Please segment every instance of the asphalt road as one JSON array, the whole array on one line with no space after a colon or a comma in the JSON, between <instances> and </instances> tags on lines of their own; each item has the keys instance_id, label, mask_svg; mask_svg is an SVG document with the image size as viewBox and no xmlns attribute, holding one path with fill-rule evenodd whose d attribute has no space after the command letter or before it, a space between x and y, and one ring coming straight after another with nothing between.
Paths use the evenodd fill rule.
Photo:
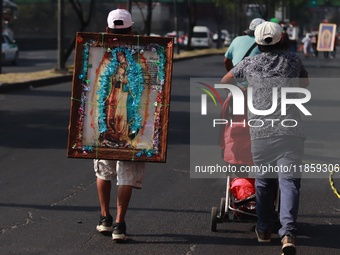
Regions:
<instances>
[{"instance_id":1,"label":"asphalt road","mask_svg":"<svg viewBox=\"0 0 340 255\"><path fill-rule=\"evenodd\" d=\"M253 230L254 222L244 223L233 222L218 224L218 232L210 232L210 214L212 206L218 206L225 191L225 179L190 179L189 167L190 131L189 110L189 79L200 77L221 77L224 73L221 55L174 62L167 163L148 163L143 189L134 192L126 219L130 240L124 244L113 243L110 237L102 236L94 230L99 218L99 208L91 159L66 159L67 133L71 92L71 83L66 83L33 89L14 91L0 94L1 139L0 146L0 254L133 254L196 255L219 254L251 255L258 254L280 254L280 244L278 236L274 235L272 244L257 244ZM304 61L312 77L320 77L311 87L312 99L308 106L314 115L307 120L306 131L309 138L306 142L306 161L318 163L339 163L339 146L340 137L338 132L340 123L339 108L340 91L336 83L339 76L340 60L326 60L319 58ZM299 215L300 237L298 241L298 254L321 255L339 255L340 246L338 236L340 232L340 200L334 195L326 178L310 178L302 180L301 203ZM340 190L340 182L335 178L335 182ZM114 201L111 212L114 213ZM327 78L334 77L332 82Z\"/></svg>"},{"instance_id":2,"label":"asphalt road","mask_svg":"<svg viewBox=\"0 0 340 255\"><path fill-rule=\"evenodd\" d=\"M13 66L14 65L7 64L2 67L2 73L8 73L31 72L47 70L52 69L57 67L58 59L58 50L30 50L28 51L19 51L19 57L18 64ZM73 64L74 56L72 53L66 62L66 66L72 64Z\"/></svg>"}]
</instances>

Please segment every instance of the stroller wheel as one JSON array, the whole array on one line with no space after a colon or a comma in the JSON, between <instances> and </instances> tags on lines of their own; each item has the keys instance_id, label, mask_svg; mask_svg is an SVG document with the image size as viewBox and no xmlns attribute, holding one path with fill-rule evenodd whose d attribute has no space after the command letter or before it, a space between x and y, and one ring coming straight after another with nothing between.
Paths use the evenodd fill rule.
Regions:
<instances>
[{"instance_id":1,"label":"stroller wheel","mask_svg":"<svg viewBox=\"0 0 340 255\"><path fill-rule=\"evenodd\" d=\"M219 208L220 216L220 221L223 222L225 215L226 198L224 197L222 197L220 203L220 210Z\"/></svg>"},{"instance_id":2,"label":"stroller wheel","mask_svg":"<svg viewBox=\"0 0 340 255\"><path fill-rule=\"evenodd\" d=\"M217 228L217 220L218 222L217 215L217 207L212 207L211 216L211 231L216 232Z\"/></svg>"}]
</instances>

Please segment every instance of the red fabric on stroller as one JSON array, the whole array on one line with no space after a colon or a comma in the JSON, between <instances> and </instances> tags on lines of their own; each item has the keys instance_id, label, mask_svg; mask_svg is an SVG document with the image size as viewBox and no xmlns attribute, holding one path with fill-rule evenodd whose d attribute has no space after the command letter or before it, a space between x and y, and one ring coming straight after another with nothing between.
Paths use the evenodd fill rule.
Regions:
<instances>
[{"instance_id":1,"label":"red fabric on stroller","mask_svg":"<svg viewBox=\"0 0 340 255\"><path fill-rule=\"evenodd\" d=\"M235 178L231 183L231 187L230 189L234 196L237 200L243 200L249 197L254 194L255 194L255 179L253 178Z\"/></svg>"},{"instance_id":2,"label":"red fabric on stroller","mask_svg":"<svg viewBox=\"0 0 340 255\"><path fill-rule=\"evenodd\" d=\"M247 114L241 115L233 115L230 112L232 101L232 94L230 93L225 101L223 105L222 112L222 119L226 119L230 122L221 131L220 147L224 149L224 161L230 164L243 165L254 165L252 158L251 149L251 142L249 130ZM245 109L247 109L247 103L246 105L247 97L247 93L243 90L245 101ZM233 121L233 125L229 125L231 120Z\"/></svg>"}]
</instances>

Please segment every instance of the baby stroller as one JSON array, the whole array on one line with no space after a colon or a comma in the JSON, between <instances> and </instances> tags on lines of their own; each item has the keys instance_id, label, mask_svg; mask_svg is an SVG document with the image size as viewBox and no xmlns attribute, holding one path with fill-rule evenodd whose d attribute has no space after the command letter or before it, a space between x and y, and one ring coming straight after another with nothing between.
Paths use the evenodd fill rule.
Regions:
<instances>
[{"instance_id":1,"label":"baby stroller","mask_svg":"<svg viewBox=\"0 0 340 255\"><path fill-rule=\"evenodd\" d=\"M227 221L255 221L257 217L255 210L255 178L245 178L237 177L232 180L231 175L227 175L226 186L226 196L221 198L220 205L219 207L212 207L211 216L211 230L215 232L217 228L217 223L221 223ZM250 149L251 144L249 131L249 127L244 125L226 125L225 129L221 129L220 138L220 146L223 150L223 159L230 164L235 165L254 165ZM241 123L248 117L245 115L232 116L232 96L230 92L222 107L222 119L232 120ZM279 200L279 190L273 200L275 201L275 212L278 212ZM245 99L246 97L246 93L244 93Z\"/></svg>"},{"instance_id":2,"label":"baby stroller","mask_svg":"<svg viewBox=\"0 0 340 255\"><path fill-rule=\"evenodd\" d=\"M230 175L227 175L226 186L226 196L221 198L219 207L212 207L211 214L211 231L216 232L218 223L229 222L251 222L256 221L257 217L255 209L255 191L254 180L256 179L250 178L243 178L237 177L232 179ZM273 205L276 213L280 212L279 211L279 188L273 200Z\"/></svg>"}]
</instances>

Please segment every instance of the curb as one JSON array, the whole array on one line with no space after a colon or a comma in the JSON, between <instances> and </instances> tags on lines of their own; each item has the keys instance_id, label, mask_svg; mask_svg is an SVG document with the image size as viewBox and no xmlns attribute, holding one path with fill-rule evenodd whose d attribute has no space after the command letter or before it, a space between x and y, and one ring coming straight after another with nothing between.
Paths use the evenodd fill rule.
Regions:
<instances>
[{"instance_id":1,"label":"curb","mask_svg":"<svg viewBox=\"0 0 340 255\"><path fill-rule=\"evenodd\" d=\"M71 75L67 75L55 77L46 78L37 80L32 80L23 82L13 83L6 83L0 84L0 92L6 92L21 89L28 89L32 88L45 86L50 85L52 85L64 82L72 81L73 74L69 74Z\"/></svg>"},{"instance_id":2,"label":"curb","mask_svg":"<svg viewBox=\"0 0 340 255\"><path fill-rule=\"evenodd\" d=\"M73 73L62 76L60 76L47 78L36 80L32 80L23 82L11 83L4 83L0 84L0 93L13 91L21 89L27 89L46 86L50 85L54 85L60 83L72 81L73 75ZM178 56L173 58L173 62L178 61L194 58L203 57L214 55L222 55L225 53L219 52L209 52L205 53L199 53L194 55L188 56Z\"/></svg>"}]
</instances>

